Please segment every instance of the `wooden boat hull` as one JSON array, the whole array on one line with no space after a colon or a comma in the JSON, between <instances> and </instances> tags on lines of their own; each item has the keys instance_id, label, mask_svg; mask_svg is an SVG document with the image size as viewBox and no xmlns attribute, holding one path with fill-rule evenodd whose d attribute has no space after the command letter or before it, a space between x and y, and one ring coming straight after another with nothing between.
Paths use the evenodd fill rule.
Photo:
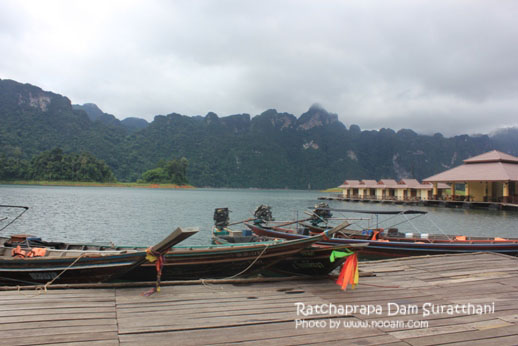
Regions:
<instances>
[{"instance_id":1,"label":"wooden boat hull","mask_svg":"<svg viewBox=\"0 0 518 346\"><path fill-rule=\"evenodd\" d=\"M125 273L137 265L145 259L146 252L139 252L135 253L109 256L87 256L79 258L75 257L61 258L48 258L44 257L26 258L18 258L0 259L0 285L43 284L55 279L54 283L90 283L107 281Z\"/></svg>"},{"instance_id":2,"label":"wooden boat hull","mask_svg":"<svg viewBox=\"0 0 518 346\"><path fill-rule=\"evenodd\" d=\"M297 276L301 275L306 276L325 276L344 263L347 257L338 258L333 262L330 261L331 252L336 250L339 251L344 248L348 248L345 246L325 246L313 245L311 248L307 248L296 254L280 261L269 268L262 274L267 276L272 275L293 275Z\"/></svg>"},{"instance_id":3,"label":"wooden boat hull","mask_svg":"<svg viewBox=\"0 0 518 346\"><path fill-rule=\"evenodd\" d=\"M192 247L188 248L175 247L165 255L165 261L162 273L161 280L189 280L226 278L239 276L239 277L255 275L261 272L288 257L297 254L317 241L322 240L322 235L293 241L228 245L203 248ZM150 281L156 279L156 273L155 264L145 263L122 277L123 280L134 281Z\"/></svg>"},{"instance_id":4,"label":"wooden boat hull","mask_svg":"<svg viewBox=\"0 0 518 346\"><path fill-rule=\"evenodd\" d=\"M45 248L45 255L40 257L12 257L13 246L7 246L9 240L4 238L0 247L0 285L24 285L45 284L51 282L58 284L79 283L94 283L115 280L145 262L147 253L146 248L130 248L123 250L113 250L115 248L83 250L89 245L82 245L82 249L77 250L75 244L72 251L68 245L65 249L61 249L56 246ZM198 230L178 228L167 237L150 249L155 253L165 253L175 244L195 234ZM20 250L27 251L28 247L23 250L20 245Z\"/></svg>"},{"instance_id":5,"label":"wooden boat hull","mask_svg":"<svg viewBox=\"0 0 518 346\"><path fill-rule=\"evenodd\" d=\"M312 246L301 251L272 265L272 266L261 272L262 275L269 276L274 276L285 275L296 276L300 275L307 276L325 276L338 267L346 260L346 256L330 263L330 256L333 250L339 251L350 248L350 246L338 245L329 246L313 244ZM235 238L227 237L221 239L221 237L214 237L212 241L216 244L238 243L240 237ZM264 241L267 237L262 237ZM254 238L260 239L258 236Z\"/></svg>"},{"instance_id":6,"label":"wooden boat hull","mask_svg":"<svg viewBox=\"0 0 518 346\"><path fill-rule=\"evenodd\" d=\"M419 241L382 241L362 239L342 238L333 238L318 243L331 245L335 244L368 244L365 248L358 252L359 259L380 259L401 257L414 256L476 252L495 252L514 256L518 256L518 242L511 241L507 242L495 241L482 242L454 241L429 242L427 243ZM300 239L308 236L295 233L288 233L272 228L266 228L255 225L247 224L248 227L255 233L262 236L277 237L287 239Z\"/></svg>"},{"instance_id":7,"label":"wooden boat hull","mask_svg":"<svg viewBox=\"0 0 518 346\"><path fill-rule=\"evenodd\" d=\"M370 244L362 251L360 258L371 259L380 259L413 256L417 256L443 254L468 253L473 252L493 252L505 254L513 256L518 256L518 244L505 244L489 243L465 244L456 242L444 243L446 242L436 243L416 243L390 241L386 242L376 241L366 241ZM359 242L367 242L364 240L356 240Z\"/></svg>"}]
</instances>

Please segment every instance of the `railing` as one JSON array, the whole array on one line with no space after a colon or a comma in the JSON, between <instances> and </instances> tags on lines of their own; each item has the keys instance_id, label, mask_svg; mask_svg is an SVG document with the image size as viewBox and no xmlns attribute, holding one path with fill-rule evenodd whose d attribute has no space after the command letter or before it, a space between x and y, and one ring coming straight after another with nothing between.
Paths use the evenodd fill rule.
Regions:
<instances>
[{"instance_id":1,"label":"railing","mask_svg":"<svg viewBox=\"0 0 518 346\"><path fill-rule=\"evenodd\" d=\"M491 203L499 204L501 203L518 204L518 195L513 195L506 198L502 197L503 196L492 198L484 197L483 200L475 200L473 195L457 195L453 196L449 195L439 196L430 196L429 198L416 196L399 198L396 196L389 196L367 195L361 196L357 194L347 196L339 193L331 195L334 195L338 197L352 200L367 201L411 202L428 201L433 202L433 201L456 202L466 202L475 203L479 202L492 204Z\"/></svg>"}]
</instances>

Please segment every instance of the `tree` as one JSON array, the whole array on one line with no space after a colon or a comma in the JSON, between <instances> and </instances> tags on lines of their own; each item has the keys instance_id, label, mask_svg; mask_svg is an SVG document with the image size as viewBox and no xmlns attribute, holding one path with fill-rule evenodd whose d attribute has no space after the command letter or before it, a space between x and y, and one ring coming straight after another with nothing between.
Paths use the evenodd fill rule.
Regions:
<instances>
[{"instance_id":1,"label":"tree","mask_svg":"<svg viewBox=\"0 0 518 346\"><path fill-rule=\"evenodd\" d=\"M0 154L0 180L4 180L6 181L20 179L25 179L27 174L28 170L29 163L26 161L19 158L19 157L15 158L11 157L7 159L4 155Z\"/></svg>"},{"instance_id":2,"label":"tree","mask_svg":"<svg viewBox=\"0 0 518 346\"><path fill-rule=\"evenodd\" d=\"M166 172L162 167L158 167L154 169L152 169L147 171L142 174L142 179L144 182L153 183L163 183L168 182L168 177Z\"/></svg>"},{"instance_id":3,"label":"tree","mask_svg":"<svg viewBox=\"0 0 518 346\"><path fill-rule=\"evenodd\" d=\"M60 181L64 180L69 181L96 182L112 182L116 181L114 174L104 161L99 160L89 153L73 154L64 154L63 150L59 148L52 149L54 150L44 152L32 159L26 175L29 179L40 180Z\"/></svg>"},{"instance_id":4,"label":"tree","mask_svg":"<svg viewBox=\"0 0 518 346\"><path fill-rule=\"evenodd\" d=\"M180 185L186 185L188 181L186 176L188 164L188 160L183 156L180 160L172 159L174 160L166 161L160 160L157 167L153 169L147 171L142 174L141 180L148 183L170 183Z\"/></svg>"}]
</instances>

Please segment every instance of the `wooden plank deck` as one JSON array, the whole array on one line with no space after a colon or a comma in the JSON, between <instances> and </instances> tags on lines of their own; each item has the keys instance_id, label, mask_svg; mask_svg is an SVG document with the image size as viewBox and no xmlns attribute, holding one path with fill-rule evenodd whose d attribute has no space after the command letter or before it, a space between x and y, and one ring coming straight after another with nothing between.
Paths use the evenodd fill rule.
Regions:
<instances>
[{"instance_id":1,"label":"wooden plank deck","mask_svg":"<svg viewBox=\"0 0 518 346\"><path fill-rule=\"evenodd\" d=\"M409 258L383 261L364 262L359 265L363 271L375 273L373 277L362 277L358 288L344 292L331 280L290 281L236 285L226 284L166 286L160 293L147 297L141 295L147 288L82 289L50 290L46 292L28 291L0 291L0 345L74 344L83 345L139 345L143 344L164 345L194 345L243 343L249 345L347 344L368 345L388 344L393 345L434 345L451 343L477 345L497 344L501 345L516 344L518 339L518 259L498 254L479 253ZM381 306L381 313L368 315L360 310L346 314L336 311L297 317L296 302L314 306L325 304L352 308L353 305ZM479 314L461 311L452 313L447 311L425 314L427 304L450 306L457 304L494 304L494 312ZM317 324L307 328L296 327L296 320ZM408 311L396 313L395 308L408 307ZM339 327L330 329L330 320Z\"/></svg>"}]
</instances>

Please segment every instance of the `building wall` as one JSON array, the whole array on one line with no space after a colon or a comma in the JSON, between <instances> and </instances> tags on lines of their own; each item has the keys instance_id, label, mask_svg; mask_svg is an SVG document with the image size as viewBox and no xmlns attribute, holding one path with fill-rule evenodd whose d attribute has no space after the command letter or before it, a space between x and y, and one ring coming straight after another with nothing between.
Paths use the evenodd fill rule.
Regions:
<instances>
[{"instance_id":1,"label":"building wall","mask_svg":"<svg viewBox=\"0 0 518 346\"><path fill-rule=\"evenodd\" d=\"M491 184L492 186L492 193L491 197L495 200L493 201L502 201L503 193L503 182L495 182Z\"/></svg>"},{"instance_id":2,"label":"building wall","mask_svg":"<svg viewBox=\"0 0 518 346\"><path fill-rule=\"evenodd\" d=\"M468 183L469 189L469 193L471 197L471 201L479 202L483 202L484 201L484 197L486 194L486 183L484 182L470 182Z\"/></svg>"},{"instance_id":3,"label":"building wall","mask_svg":"<svg viewBox=\"0 0 518 346\"><path fill-rule=\"evenodd\" d=\"M411 189L401 188L397 189L373 188L349 188L342 188L342 194L344 198L350 198L354 197L365 198L375 198L379 200L386 199L390 199L391 196L398 200L405 200L405 190L407 191L406 198L413 198L415 197L421 200L428 200L434 198L431 195L432 189ZM503 200L503 182L487 182L487 193L486 190L486 182L482 181L477 182L468 182L467 186L469 190L470 200L475 202L494 201L499 201ZM518 199L518 182L514 181L509 183L509 197L511 198ZM439 196L447 194L450 195L450 189L446 189L445 191L439 190ZM484 198L488 195L488 199Z\"/></svg>"},{"instance_id":4,"label":"building wall","mask_svg":"<svg viewBox=\"0 0 518 346\"><path fill-rule=\"evenodd\" d=\"M428 192L432 190L430 189L421 189L417 190L417 197L422 200L428 200Z\"/></svg>"},{"instance_id":5,"label":"building wall","mask_svg":"<svg viewBox=\"0 0 518 346\"><path fill-rule=\"evenodd\" d=\"M353 188L349 187L342 189L342 194L344 198L351 198L356 197L363 198L375 198L379 200L388 199L391 197L401 200L405 200L405 190L407 190L407 198L413 198L415 197L422 200L428 200L432 197L429 197L429 191L431 193L432 189L411 189L403 188L397 189L375 188ZM514 191L518 191L518 183L516 183L516 190ZM480 200L483 200L482 196ZM471 192L470 190L470 194L473 195Z\"/></svg>"}]
</instances>

